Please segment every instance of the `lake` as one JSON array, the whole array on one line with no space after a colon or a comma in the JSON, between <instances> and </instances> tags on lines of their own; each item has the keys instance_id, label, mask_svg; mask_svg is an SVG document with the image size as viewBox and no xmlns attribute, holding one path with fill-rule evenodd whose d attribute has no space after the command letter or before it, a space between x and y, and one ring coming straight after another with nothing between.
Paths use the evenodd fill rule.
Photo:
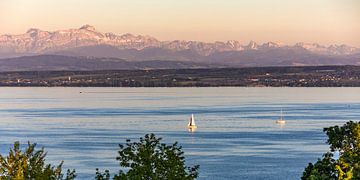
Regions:
<instances>
[{"instance_id":1,"label":"lake","mask_svg":"<svg viewBox=\"0 0 360 180\"><path fill-rule=\"evenodd\" d=\"M75 168L79 179L94 179L95 168L107 169L116 174L119 168L116 158L119 143L124 143L126 139L136 140L147 133L154 133L168 143L179 142L185 152L187 166L200 164L200 179L299 179L305 167L310 162L315 162L328 148L325 134L321 131L325 127L342 124L349 120L360 120L360 88L22 88L0 88L0 151L2 155L7 154L14 141L19 141L24 144L29 141L38 143L38 147L44 146L47 153L47 163L57 164L64 160L64 168ZM196 132L188 132L186 125L193 112L198 128ZM286 123L283 127L275 123L282 109Z\"/></svg>"}]
</instances>

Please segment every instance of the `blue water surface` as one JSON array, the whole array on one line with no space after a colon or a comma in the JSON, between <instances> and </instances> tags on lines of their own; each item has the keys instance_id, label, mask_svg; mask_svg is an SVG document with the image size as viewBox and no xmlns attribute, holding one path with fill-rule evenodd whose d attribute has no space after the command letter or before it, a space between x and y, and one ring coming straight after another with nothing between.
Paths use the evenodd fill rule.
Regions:
<instances>
[{"instance_id":1,"label":"blue water surface","mask_svg":"<svg viewBox=\"0 0 360 180\"><path fill-rule=\"evenodd\" d=\"M310 162L315 162L328 148L325 134L321 131L325 127L342 124L349 120L360 120L360 88L0 88L0 154L6 155L15 140L25 144L28 141L37 142L39 147L44 146L48 153L47 162L57 164L64 160L64 168L75 168L79 179L94 179L95 168L108 169L113 173L118 172L119 168L116 158L119 143L124 143L126 139L136 140L147 133L154 133L168 143L179 142L185 152L187 166L200 165L200 179L299 179L306 165ZM186 127L187 121L193 112L199 129L189 133ZM283 127L275 123L282 109L286 123Z\"/></svg>"}]
</instances>

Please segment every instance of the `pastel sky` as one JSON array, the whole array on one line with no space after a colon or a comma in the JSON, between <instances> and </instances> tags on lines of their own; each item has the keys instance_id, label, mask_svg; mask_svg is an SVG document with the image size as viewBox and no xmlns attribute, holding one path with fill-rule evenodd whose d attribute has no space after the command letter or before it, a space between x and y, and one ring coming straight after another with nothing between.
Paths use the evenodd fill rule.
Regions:
<instances>
[{"instance_id":1,"label":"pastel sky","mask_svg":"<svg viewBox=\"0 0 360 180\"><path fill-rule=\"evenodd\" d=\"M113 32L118 34L129 33L155 36L160 40L198 40L207 42L233 40L238 40L245 44L252 40L261 43L269 41L282 42L288 44L293 44L297 42L316 42L327 45L332 44L346 44L360 47L360 0L0 0L0 34L20 34L32 27L52 31L61 29L78 28L85 24L90 24L96 27L100 32Z\"/></svg>"}]
</instances>

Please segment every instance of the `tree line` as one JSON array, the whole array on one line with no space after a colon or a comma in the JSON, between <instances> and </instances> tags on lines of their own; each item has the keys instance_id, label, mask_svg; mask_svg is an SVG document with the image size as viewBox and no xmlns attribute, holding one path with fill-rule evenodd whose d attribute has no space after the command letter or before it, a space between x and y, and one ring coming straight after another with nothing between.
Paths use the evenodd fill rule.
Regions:
<instances>
[{"instance_id":1,"label":"tree line","mask_svg":"<svg viewBox=\"0 0 360 180\"><path fill-rule=\"evenodd\" d=\"M189 168L185 164L185 160L184 153L176 141L174 144L168 145L161 143L162 138L158 138L153 134L148 134L138 140L140 142L131 142L131 140L127 140L125 144L120 144L119 147L117 159L121 168L129 169L128 171L118 170L120 171L111 178L117 180L138 180L142 179L157 180L167 179L182 180L192 180L198 177L199 164ZM63 162L56 166L45 163L46 153L43 148L36 150L36 143L32 144L28 142L27 147L22 152L19 142L15 142L13 146L10 150L7 156L0 155L0 180L72 180L77 177L75 169L68 169L65 174L62 170ZM105 169L102 173L98 168L94 174L94 179L99 180L111 180L110 171Z\"/></svg>"}]
</instances>

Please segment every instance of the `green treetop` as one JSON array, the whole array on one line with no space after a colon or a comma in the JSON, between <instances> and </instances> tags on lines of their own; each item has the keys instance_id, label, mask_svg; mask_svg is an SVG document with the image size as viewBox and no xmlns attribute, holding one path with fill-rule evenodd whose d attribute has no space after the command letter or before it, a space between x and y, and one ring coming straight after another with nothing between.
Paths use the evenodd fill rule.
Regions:
<instances>
[{"instance_id":1,"label":"green treetop","mask_svg":"<svg viewBox=\"0 0 360 180\"><path fill-rule=\"evenodd\" d=\"M24 180L22 179L30 180L63 180L61 179L71 180L75 178L75 170L72 171L68 170L65 178L62 172L62 162L56 167L49 164L45 165L45 159L46 153L43 148L37 151L35 149L36 144L31 144L29 142L24 152L20 150L20 142L15 142L13 147L9 153L6 157L0 155L0 180Z\"/></svg>"},{"instance_id":2,"label":"green treetop","mask_svg":"<svg viewBox=\"0 0 360 180\"><path fill-rule=\"evenodd\" d=\"M330 151L324 154L322 159L318 159L318 161L314 164L311 163L306 167L302 177L303 180L317 180L332 179L345 180L360 179L360 122L354 122L350 121L340 127L338 126L328 127L330 128L324 128L324 132L328 135L328 141L327 141L330 146ZM334 158L335 153L339 154L339 158Z\"/></svg>"},{"instance_id":3,"label":"green treetop","mask_svg":"<svg viewBox=\"0 0 360 180\"><path fill-rule=\"evenodd\" d=\"M140 142L132 142L128 139L125 145L120 145L119 155L116 159L120 161L120 166L127 169L127 173L122 170L112 178L118 180L140 180L144 179L149 180L163 180L167 179L178 180L192 180L198 177L199 164L193 167L186 167L184 153L181 146L178 146L177 142L171 145L160 143L161 138L156 138L154 134L147 134L144 138L140 138ZM110 179L109 170L104 173L97 171L95 179L99 180Z\"/></svg>"}]
</instances>

